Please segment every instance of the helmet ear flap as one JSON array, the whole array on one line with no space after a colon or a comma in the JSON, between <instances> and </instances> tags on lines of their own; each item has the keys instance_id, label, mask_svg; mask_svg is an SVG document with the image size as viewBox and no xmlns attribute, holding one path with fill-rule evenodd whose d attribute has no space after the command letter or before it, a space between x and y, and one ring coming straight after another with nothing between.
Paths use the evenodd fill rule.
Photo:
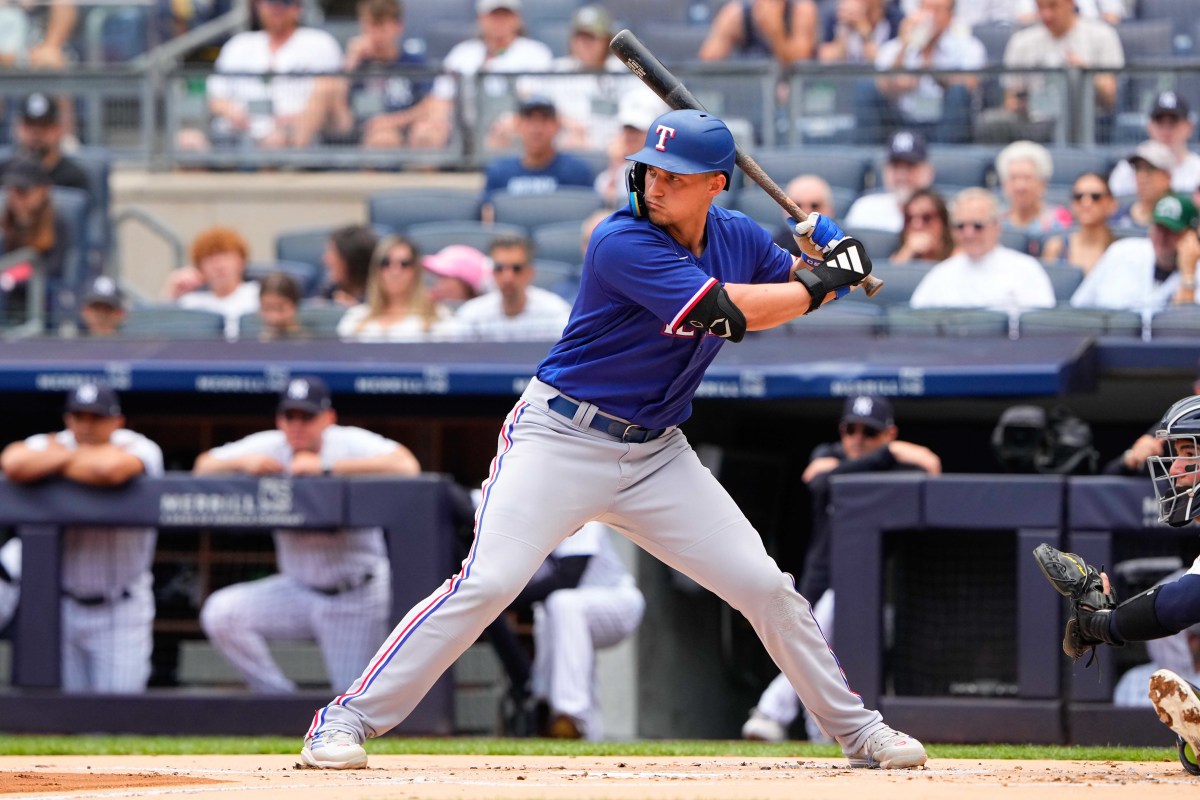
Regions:
<instances>
[{"instance_id":1,"label":"helmet ear flap","mask_svg":"<svg viewBox=\"0 0 1200 800\"><path fill-rule=\"evenodd\" d=\"M644 193L646 165L639 162L633 162L631 168L626 171L626 178L630 209L635 217L642 217L646 216L644 200Z\"/></svg>"}]
</instances>

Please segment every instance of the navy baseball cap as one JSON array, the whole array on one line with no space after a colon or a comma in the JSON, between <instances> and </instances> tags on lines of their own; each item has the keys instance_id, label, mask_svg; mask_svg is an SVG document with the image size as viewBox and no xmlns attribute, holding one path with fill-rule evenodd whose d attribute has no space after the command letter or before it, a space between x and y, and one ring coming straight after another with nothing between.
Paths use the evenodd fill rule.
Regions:
<instances>
[{"instance_id":1,"label":"navy baseball cap","mask_svg":"<svg viewBox=\"0 0 1200 800\"><path fill-rule=\"evenodd\" d=\"M124 302L124 295L116 282L112 277L105 275L100 275L93 280L84 299L84 305L100 304L116 308L122 307Z\"/></svg>"},{"instance_id":2,"label":"navy baseball cap","mask_svg":"<svg viewBox=\"0 0 1200 800\"><path fill-rule=\"evenodd\" d=\"M533 95L521 101L518 108L518 113L523 116L537 112L544 113L553 116L557 116L557 110L554 102L549 97L542 95Z\"/></svg>"},{"instance_id":3,"label":"navy baseball cap","mask_svg":"<svg viewBox=\"0 0 1200 800\"><path fill-rule=\"evenodd\" d=\"M927 160L927 147L924 137L918 132L906 130L901 130L894 133L889 140L887 160L911 163L921 163Z\"/></svg>"},{"instance_id":4,"label":"navy baseball cap","mask_svg":"<svg viewBox=\"0 0 1200 800\"><path fill-rule=\"evenodd\" d=\"M1185 100L1175 92L1170 90L1159 93L1149 111L1149 115L1152 119L1163 116L1172 116L1177 118L1186 119L1189 114L1189 109Z\"/></svg>"},{"instance_id":5,"label":"navy baseball cap","mask_svg":"<svg viewBox=\"0 0 1200 800\"><path fill-rule=\"evenodd\" d=\"M843 424L860 423L876 431L882 431L894 424L892 405L885 397L872 395L858 395L848 397L845 402L842 416L840 422Z\"/></svg>"},{"instance_id":6,"label":"navy baseball cap","mask_svg":"<svg viewBox=\"0 0 1200 800\"><path fill-rule=\"evenodd\" d=\"M321 378L314 376L300 376L290 379L285 389L281 392L277 411L278 415L290 410L296 410L311 414L316 414L332 408L331 393L327 385Z\"/></svg>"},{"instance_id":7,"label":"navy baseball cap","mask_svg":"<svg viewBox=\"0 0 1200 800\"><path fill-rule=\"evenodd\" d=\"M102 383L89 381L81 384L71 391L67 398L65 409L67 413L90 413L105 417L115 417L121 415L121 408L117 394L112 388Z\"/></svg>"},{"instance_id":8,"label":"navy baseball cap","mask_svg":"<svg viewBox=\"0 0 1200 800\"><path fill-rule=\"evenodd\" d=\"M58 122L59 116L58 106L54 99L42 92L35 92L23 98L20 108L20 118L27 123L47 125Z\"/></svg>"}]
</instances>

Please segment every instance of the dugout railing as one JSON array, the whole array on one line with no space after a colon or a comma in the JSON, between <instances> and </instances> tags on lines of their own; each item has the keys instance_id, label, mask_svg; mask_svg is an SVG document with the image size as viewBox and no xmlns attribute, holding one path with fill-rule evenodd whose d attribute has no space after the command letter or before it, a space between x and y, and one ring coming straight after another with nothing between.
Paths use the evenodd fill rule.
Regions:
<instances>
[{"instance_id":1,"label":"dugout railing","mask_svg":"<svg viewBox=\"0 0 1200 800\"><path fill-rule=\"evenodd\" d=\"M903 474L843 475L832 480L832 579L836 600L834 646L852 687L893 725L925 740L940 742L1027 742L1049 744L1170 745L1175 738L1158 720L1151 706L1117 707L1111 701L1122 668L1147 659L1142 647L1102 648L1091 669L1066 657L1061 649L1066 603L1048 584L1030 553L1042 541L1080 554L1099 567L1170 551L1187 565L1200 549L1194 528L1174 529L1158 524L1150 479L1085 476L947 474L933 478Z\"/></svg>"},{"instance_id":2,"label":"dugout railing","mask_svg":"<svg viewBox=\"0 0 1200 800\"><path fill-rule=\"evenodd\" d=\"M332 699L332 690L310 690L291 695L257 695L244 690L152 690L136 695L70 694L59 691L60 530L72 524L158 527L160 548L167 546L174 531L201 527L233 537L251 530L265 531L281 526L303 529L383 526L392 568L392 623L453 572L455 530L450 481L436 475L416 478L253 477L199 478L187 473L169 473L161 478L141 478L118 490L90 487L58 480L23 486L0 480L0 526L13 526L23 542L22 596L13 625L12 688L0 693L0 730L27 732L69 732L98 731L149 734L297 734L306 728L314 710ZM449 674L440 679L397 732L447 736L454 731L453 685Z\"/></svg>"}]
</instances>

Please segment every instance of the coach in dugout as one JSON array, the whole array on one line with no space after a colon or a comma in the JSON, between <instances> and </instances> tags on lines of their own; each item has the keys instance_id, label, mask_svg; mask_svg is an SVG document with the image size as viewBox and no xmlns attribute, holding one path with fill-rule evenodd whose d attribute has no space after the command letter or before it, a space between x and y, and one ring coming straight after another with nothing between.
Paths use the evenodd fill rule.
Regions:
<instances>
[{"instance_id":1,"label":"coach in dugout","mask_svg":"<svg viewBox=\"0 0 1200 800\"><path fill-rule=\"evenodd\" d=\"M151 670L152 628L155 611L151 569L157 534L155 528L127 528L80 526L65 528L62 550L62 687L66 692L133 693L144 691ZM163 456L159 446L144 436L127 429L117 393L105 384L84 382L68 395L64 415L65 431L35 435L7 446L0 455L0 467L11 482L33 483L56 476L92 487L121 487L141 474L157 478L163 474Z\"/></svg>"},{"instance_id":2,"label":"coach in dugout","mask_svg":"<svg viewBox=\"0 0 1200 800\"><path fill-rule=\"evenodd\" d=\"M270 640L317 639L331 684L338 687L353 679L368 662L386 628L391 592L390 567L381 528L328 531L276 531L274 536L279 573L262 579L231 585L211 593L201 610L200 623L215 647L236 668L254 692L287 694L297 689L268 652ZM232 474L309 476L368 474L418 475L421 466L406 447L362 428L338 425L328 386L318 377L294 377L282 393L276 411L276 429L260 432L201 454L193 467L196 475Z\"/></svg>"}]
</instances>

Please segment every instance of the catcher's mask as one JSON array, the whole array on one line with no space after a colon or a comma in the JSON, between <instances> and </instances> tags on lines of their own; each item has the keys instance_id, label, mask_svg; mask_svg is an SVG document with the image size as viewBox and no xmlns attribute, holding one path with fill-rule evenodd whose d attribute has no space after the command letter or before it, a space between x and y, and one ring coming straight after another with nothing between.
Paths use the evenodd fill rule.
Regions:
<instances>
[{"instance_id":1,"label":"catcher's mask","mask_svg":"<svg viewBox=\"0 0 1200 800\"><path fill-rule=\"evenodd\" d=\"M1158 426L1155 437L1166 441L1164 455L1149 457L1148 463L1159 508L1159 521L1175 527L1182 527L1200 515L1200 499L1196 496L1200 488L1200 424L1200 396L1191 396L1177 402L1168 409ZM1190 485L1184 484L1184 480L1190 481Z\"/></svg>"},{"instance_id":2,"label":"catcher's mask","mask_svg":"<svg viewBox=\"0 0 1200 800\"><path fill-rule=\"evenodd\" d=\"M644 148L626 158L634 164L626 174L631 208L635 216L645 216L643 197L646 167L652 166L677 174L694 174L718 171L726 177L725 190L729 191L736 159L736 147L731 133L723 121L708 112L687 109L670 111L659 116L648 129Z\"/></svg>"}]
</instances>

